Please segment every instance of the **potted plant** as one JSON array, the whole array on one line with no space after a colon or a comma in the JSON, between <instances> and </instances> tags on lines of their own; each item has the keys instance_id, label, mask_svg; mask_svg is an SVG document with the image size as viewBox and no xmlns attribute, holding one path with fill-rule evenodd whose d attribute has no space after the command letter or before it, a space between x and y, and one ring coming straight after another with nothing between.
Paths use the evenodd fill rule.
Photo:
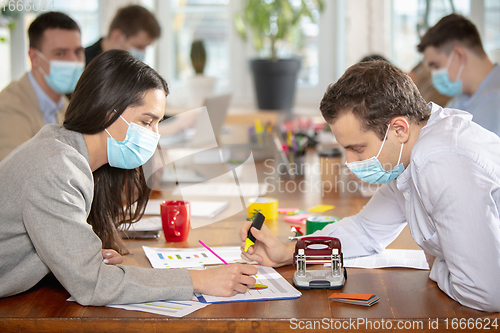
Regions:
<instances>
[{"instance_id":1,"label":"potted plant","mask_svg":"<svg viewBox=\"0 0 500 333\"><path fill-rule=\"evenodd\" d=\"M277 109L290 110L293 105L295 95L297 76L300 69L301 58L297 57L279 58L279 48L291 47L297 36L303 36L300 24L301 20L307 17L316 22L314 11L322 12L324 8L324 0L301 0L300 2L291 0L247 0L244 12L235 14L235 25L238 33L245 41L249 38L247 33L249 29L255 49L260 52L267 51L262 58L252 59L250 63L253 74L254 82L258 105L259 109ZM299 4L294 6L293 2Z\"/></svg>"},{"instance_id":2,"label":"potted plant","mask_svg":"<svg viewBox=\"0 0 500 333\"><path fill-rule=\"evenodd\" d=\"M188 78L187 82L188 102L188 107L195 108L203 106L206 97L212 94L216 78L204 75L204 70L206 62L206 57L207 55L204 44L202 40L194 40L191 45L190 57L193 68L195 72L195 76Z\"/></svg>"}]
</instances>

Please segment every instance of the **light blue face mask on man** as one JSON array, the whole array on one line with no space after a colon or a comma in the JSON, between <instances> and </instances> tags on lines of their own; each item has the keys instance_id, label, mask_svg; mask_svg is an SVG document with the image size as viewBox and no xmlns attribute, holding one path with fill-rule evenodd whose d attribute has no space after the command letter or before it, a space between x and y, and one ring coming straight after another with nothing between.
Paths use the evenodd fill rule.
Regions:
<instances>
[{"instance_id":1,"label":"light blue face mask on man","mask_svg":"<svg viewBox=\"0 0 500 333\"><path fill-rule=\"evenodd\" d=\"M126 138L120 142L113 138L105 128L106 133L110 136L107 140L107 148L108 162L110 166L123 169L134 169L146 163L153 155L157 147L160 137L160 135L138 125L134 123L128 123L120 114L120 118L127 123L129 127L126 134Z\"/></svg>"},{"instance_id":2,"label":"light blue face mask on man","mask_svg":"<svg viewBox=\"0 0 500 333\"><path fill-rule=\"evenodd\" d=\"M136 48L130 47L128 50L130 54L143 62L144 62L146 56L146 52L143 50Z\"/></svg>"},{"instance_id":3,"label":"light blue face mask on man","mask_svg":"<svg viewBox=\"0 0 500 333\"><path fill-rule=\"evenodd\" d=\"M451 82L449 78L449 74L448 70L452 59L454 55L454 51L453 50L448 61L446 67L436 70L432 70L432 80L433 84L437 91L443 95L451 97L458 95L462 93L462 81L460 78L465 65L466 64L462 63L458 71L457 77L455 81Z\"/></svg>"},{"instance_id":4,"label":"light blue face mask on man","mask_svg":"<svg viewBox=\"0 0 500 333\"><path fill-rule=\"evenodd\" d=\"M80 77L83 72L85 66L83 62L64 61L52 60L49 61L42 53L37 50L37 52L41 58L43 58L50 66L50 75L46 74L40 66L39 69L43 75L46 82L52 90L60 94L65 94L73 92Z\"/></svg>"},{"instance_id":5,"label":"light blue face mask on man","mask_svg":"<svg viewBox=\"0 0 500 333\"><path fill-rule=\"evenodd\" d=\"M390 127L390 123L388 128L378 154L372 158L361 161L346 163L346 165L355 176L361 180L368 183L375 184L380 184L387 183L395 179L404 171L404 167L402 163L400 163L404 143L402 144L399 156L398 163L392 170L388 171L384 170L378 158L386 141L388 133Z\"/></svg>"}]
</instances>

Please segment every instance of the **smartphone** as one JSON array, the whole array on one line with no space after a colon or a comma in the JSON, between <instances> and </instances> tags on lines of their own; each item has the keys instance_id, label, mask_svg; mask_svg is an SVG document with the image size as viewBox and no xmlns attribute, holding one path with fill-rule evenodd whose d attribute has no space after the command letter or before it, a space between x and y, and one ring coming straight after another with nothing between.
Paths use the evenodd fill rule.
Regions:
<instances>
[{"instance_id":1,"label":"smartphone","mask_svg":"<svg viewBox=\"0 0 500 333\"><path fill-rule=\"evenodd\" d=\"M156 230L140 231L128 230L130 231L120 231L121 238L126 239L155 239L159 237L160 235L160 230Z\"/></svg>"}]
</instances>

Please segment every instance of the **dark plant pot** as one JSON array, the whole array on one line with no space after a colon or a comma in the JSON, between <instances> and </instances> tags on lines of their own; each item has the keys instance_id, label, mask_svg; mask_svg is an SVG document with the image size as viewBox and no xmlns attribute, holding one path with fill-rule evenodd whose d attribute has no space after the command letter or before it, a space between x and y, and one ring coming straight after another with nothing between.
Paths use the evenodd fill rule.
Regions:
<instances>
[{"instance_id":1,"label":"dark plant pot","mask_svg":"<svg viewBox=\"0 0 500 333\"><path fill-rule=\"evenodd\" d=\"M297 78L301 63L300 58L293 58L289 59L281 59L274 61L262 59L257 59L251 60L251 67L253 74L255 90L259 109L282 110L291 110L294 102Z\"/></svg>"}]
</instances>

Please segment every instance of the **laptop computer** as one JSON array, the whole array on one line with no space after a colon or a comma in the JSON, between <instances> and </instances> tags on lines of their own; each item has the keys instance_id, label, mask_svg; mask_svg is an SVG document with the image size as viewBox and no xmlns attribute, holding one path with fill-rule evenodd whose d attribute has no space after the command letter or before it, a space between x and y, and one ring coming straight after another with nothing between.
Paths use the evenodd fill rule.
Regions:
<instances>
[{"instance_id":1,"label":"laptop computer","mask_svg":"<svg viewBox=\"0 0 500 333\"><path fill-rule=\"evenodd\" d=\"M201 108L185 112L185 115L180 114L182 123L190 123L185 119L196 117L193 126L182 131L182 137L168 137L164 140L160 139L160 145L166 149L207 147L211 149L195 152L191 161L198 165L205 160L212 166L206 166L202 169L208 170L212 169L217 170L216 164L221 164L229 159L228 152L220 153L218 149L218 142L227 114L232 94L224 94L215 96L207 97L205 103L207 113ZM176 165L183 162L179 160L176 164L175 171L172 165L165 166L162 178L162 183L178 183L202 182L208 179L206 175L198 170L194 165L188 165L179 167Z\"/></svg>"},{"instance_id":2,"label":"laptop computer","mask_svg":"<svg viewBox=\"0 0 500 333\"><path fill-rule=\"evenodd\" d=\"M217 142L221 133L228 111L232 96L232 94L224 94L220 95L207 97L205 101L206 113L203 107L181 113L166 120L160 123L159 130L161 135L160 142L160 146L167 148L184 147L199 147L207 144L212 146L214 137ZM210 122L211 126L206 126Z\"/></svg>"}]
</instances>

